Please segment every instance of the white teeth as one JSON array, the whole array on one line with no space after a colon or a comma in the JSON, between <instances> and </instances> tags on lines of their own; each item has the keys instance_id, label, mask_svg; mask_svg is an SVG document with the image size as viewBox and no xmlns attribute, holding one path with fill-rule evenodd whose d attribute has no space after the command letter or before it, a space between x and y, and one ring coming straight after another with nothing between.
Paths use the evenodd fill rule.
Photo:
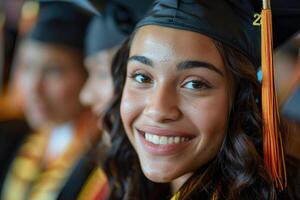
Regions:
<instances>
[{"instance_id":1,"label":"white teeth","mask_svg":"<svg viewBox=\"0 0 300 200\"><path fill-rule=\"evenodd\" d=\"M148 133L145 133L145 139L150 142L156 144L164 145L171 144L176 144L188 141L189 139L187 137L183 137L175 136L177 137L160 136Z\"/></svg>"},{"instance_id":2,"label":"white teeth","mask_svg":"<svg viewBox=\"0 0 300 200\"><path fill-rule=\"evenodd\" d=\"M153 136L150 138L152 138L152 142L155 144L159 144L160 140L159 136L155 135L151 135Z\"/></svg>"},{"instance_id":3,"label":"white teeth","mask_svg":"<svg viewBox=\"0 0 300 200\"><path fill-rule=\"evenodd\" d=\"M168 144L168 138L165 136L161 136L163 137L160 137L159 143L162 144Z\"/></svg>"},{"instance_id":4,"label":"white teeth","mask_svg":"<svg viewBox=\"0 0 300 200\"><path fill-rule=\"evenodd\" d=\"M180 141L180 137L176 136L178 137L175 137L174 142L176 144L178 144Z\"/></svg>"}]
</instances>

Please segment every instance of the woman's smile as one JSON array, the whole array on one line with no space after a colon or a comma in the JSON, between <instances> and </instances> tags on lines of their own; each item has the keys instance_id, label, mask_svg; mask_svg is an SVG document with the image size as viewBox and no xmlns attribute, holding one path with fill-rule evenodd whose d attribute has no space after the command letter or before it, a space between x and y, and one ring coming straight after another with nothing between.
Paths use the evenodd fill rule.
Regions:
<instances>
[{"instance_id":1,"label":"woman's smile","mask_svg":"<svg viewBox=\"0 0 300 200\"><path fill-rule=\"evenodd\" d=\"M154 127L146 126L142 128L135 128L135 134L137 139L140 140L140 143L145 150L151 154L156 155L165 156L175 154L179 152L183 149L187 147L190 142L195 138L195 135L170 129L165 129Z\"/></svg>"}]
</instances>

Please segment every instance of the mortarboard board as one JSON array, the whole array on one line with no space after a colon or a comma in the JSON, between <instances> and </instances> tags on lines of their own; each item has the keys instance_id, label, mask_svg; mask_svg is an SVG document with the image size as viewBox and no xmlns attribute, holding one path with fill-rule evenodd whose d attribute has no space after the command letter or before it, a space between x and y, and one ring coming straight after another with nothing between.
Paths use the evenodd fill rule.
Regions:
<instances>
[{"instance_id":1,"label":"mortarboard board","mask_svg":"<svg viewBox=\"0 0 300 200\"><path fill-rule=\"evenodd\" d=\"M95 16L90 24L88 28L86 39L86 55L90 55L101 50L106 49L112 48L119 44L133 31L136 24L138 20L142 18L145 14L152 1L153 0L142 1L132 0L126 1L117 0L108 2L102 11L100 16Z\"/></svg>"},{"instance_id":2,"label":"mortarboard board","mask_svg":"<svg viewBox=\"0 0 300 200\"><path fill-rule=\"evenodd\" d=\"M86 28L90 18L87 14L83 12L75 6L71 4L67 3L62 3L58 4L49 2L47 3L41 3L41 7L37 22L33 29L29 34L30 39L46 43L56 44L60 44L69 47L82 51L84 46L84 39Z\"/></svg>"},{"instance_id":3,"label":"mortarboard board","mask_svg":"<svg viewBox=\"0 0 300 200\"><path fill-rule=\"evenodd\" d=\"M40 0L38 1L42 3L45 2L43 3L56 2L65 2L70 3L74 4L73 3L87 11L96 15L100 15L100 13L98 9L97 8L96 4L91 2L92 1L86 0ZM101 0L99 1L98 2L102 2Z\"/></svg>"},{"instance_id":4,"label":"mortarboard board","mask_svg":"<svg viewBox=\"0 0 300 200\"><path fill-rule=\"evenodd\" d=\"M55 3L62 2L72 3L91 13L96 15L91 21L88 27L87 34L85 40L85 51L86 55L90 55L94 53L104 49L111 48L121 43L125 38L125 37L133 31L136 24L146 13L153 0L130 0L126 1L122 0L111 0L106 2L102 0L87 1L89 0L40 0L40 2L51 2ZM98 4L106 4L100 8L94 5Z\"/></svg>"},{"instance_id":5,"label":"mortarboard board","mask_svg":"<svg viewBox=\"0 0 300 200\"><path fill-rule=\"evenodd\" d=\"M128 35L127 32L122 32L119 28L114 22L111 15L106 16L108 15L102 15L100 16L95 16L91 21L87 30L87 33L85 39L85 55L88 56L92 55L102 50L109 49L115 47L120 44L125 38Z\"/></svg>"}]
</instances>

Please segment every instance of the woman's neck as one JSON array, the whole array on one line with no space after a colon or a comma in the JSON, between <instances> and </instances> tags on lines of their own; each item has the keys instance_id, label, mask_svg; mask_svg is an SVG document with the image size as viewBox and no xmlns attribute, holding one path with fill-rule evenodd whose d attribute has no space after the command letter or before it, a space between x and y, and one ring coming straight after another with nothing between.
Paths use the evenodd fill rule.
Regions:
<instances>
[{"instance_id":1,"label":"woman's neck","mask_svg":"<svg viewBox=\"0 0 300 200\"><path fill-rule=\"evenodd\" d=\"M187 173L189 174L186 174L182 176L179 177L171 182L171 186L172 192L174 195L180 188L192 175L192 173Z\"/></svg>"}]
</instances>

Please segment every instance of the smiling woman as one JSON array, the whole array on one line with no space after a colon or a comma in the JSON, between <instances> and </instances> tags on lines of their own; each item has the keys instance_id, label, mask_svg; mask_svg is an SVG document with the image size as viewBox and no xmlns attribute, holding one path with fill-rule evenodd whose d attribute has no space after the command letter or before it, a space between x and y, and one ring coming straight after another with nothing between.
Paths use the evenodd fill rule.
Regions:
<instances>
[{"instance_id":1,"label":"smiling woman","mask_svg":"<svg viewBox=\"0 0 300 200\"><path fill-rule=\"evenodd\" d=\"M143 171L150 180L157 182L169 182L178 177L198 168L212 159L219 149L224 138L224 132L227 128L226 124L229 113L229 76L226 72L221 56L212 41L207 37L196 33L157 26L144 26L137 32L132 42L129 61L127 67L127 76L121 103L121 115L125 130L131 142L138 153ZM133 59L136 55L141 55L149 61L145 64ZM187 45L189 49L183 48ZM183 161L178 164L178 160Z\"/></svg>"},{"instance_id":2,"label":"smiling woman","mask_svg":"<svg viewBox=\"0 0 300 200\"><path fill-rule=\"evenodd\" d=\"M155 3L149 15L139 23L134 34L120 49L112 64L115 89L115 101L106 117L115 120L111 128L113 147L106 166L112 185L111 199L165 199L173 197L175 199L275 199L275 190L262 161L261 128L260 89L256 74L256 68L259 58L259 43L257 39L259 32L251 25L251 7L247 1L232 3L220 0L215 3L208 1L180 1L160 0ZM235 30L223 26L226 20L235 20ZM233 14L233 9L241 9L246 5L245 13ZM221 22L219 17L220 13L227 17Z\"/></svg>"}]
</instances>

